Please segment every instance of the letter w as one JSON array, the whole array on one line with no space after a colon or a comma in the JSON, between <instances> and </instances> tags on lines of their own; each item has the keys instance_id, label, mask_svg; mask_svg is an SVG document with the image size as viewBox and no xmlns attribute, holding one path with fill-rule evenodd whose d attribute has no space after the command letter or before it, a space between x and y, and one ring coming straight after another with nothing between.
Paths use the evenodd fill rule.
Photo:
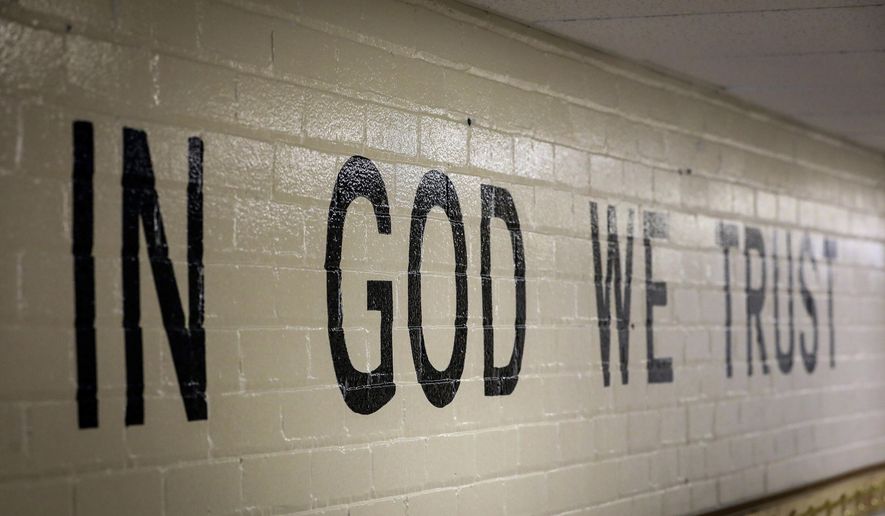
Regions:
<instances>
[{"instance_id":1,"label":"letter w","mask_svg":"<svg viewBox=\"0 0 885 516\"><path fill-rule=\"evenodd\" d=\"M599 223L596 203L590 202L593 258L594 262L594 276L601 347L601 354L604 384L610 386L611 283L614 278L615 290L615 304L619 345L620 366L622 383L628 384L629 335L633 250L633 225L634 213L632 209L628 210L627 233L624 286L622 291L621 260L617 230L616 211L613 206L609 206L607 212L608 236L608 247L606 273L603 284L601 255L599 237Z\"/></svg>"}]
</instances>

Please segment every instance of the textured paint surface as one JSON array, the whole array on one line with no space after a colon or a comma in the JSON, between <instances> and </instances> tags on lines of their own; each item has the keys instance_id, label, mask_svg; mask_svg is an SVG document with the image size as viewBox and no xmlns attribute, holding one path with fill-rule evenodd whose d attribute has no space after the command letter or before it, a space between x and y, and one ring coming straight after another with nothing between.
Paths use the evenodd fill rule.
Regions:
<instances>
[{"instance_id":1,"label":"textured paint surface","mask_svg":"<svg viewBox=\"0 0 885 516\"><path fill-rule=\"evenodd\" d=\"M548 514L679 514L724 506L885 460L882 368L885 364L885 157L827 139L716 95L454 4L391 0L330 2L21 0L0 7L0 438L0 512L15 514Z\"/></svg>"}]
</instances>

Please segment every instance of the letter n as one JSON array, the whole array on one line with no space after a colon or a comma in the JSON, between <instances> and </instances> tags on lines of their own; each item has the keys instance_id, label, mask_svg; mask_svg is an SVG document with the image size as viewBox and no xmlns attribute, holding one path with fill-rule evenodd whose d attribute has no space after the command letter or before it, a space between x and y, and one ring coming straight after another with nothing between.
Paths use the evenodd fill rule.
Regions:
<instances>
[{"instance_id":1,"label":"letter n","mask_svg":"<svg viewBox=\"0 0 885 516\"><path fill-rule=\"evenodd\" d=\"M123 309L127 386L126 425L144 424L144 382L142 336L140 324L139 247L139 221L141 221L163 324L168 340L187 419L191 421L207 419L205 340L203 325L204 306L203 255L202 159L203 144L200 138L189 138L188 157L189 176L187 192L187 240L189 319L187 327L172 263L168 255L168 247L162 219L146 133L139 130L123 128L123 172L122 255Z\"/></svg>"}]
</instances>

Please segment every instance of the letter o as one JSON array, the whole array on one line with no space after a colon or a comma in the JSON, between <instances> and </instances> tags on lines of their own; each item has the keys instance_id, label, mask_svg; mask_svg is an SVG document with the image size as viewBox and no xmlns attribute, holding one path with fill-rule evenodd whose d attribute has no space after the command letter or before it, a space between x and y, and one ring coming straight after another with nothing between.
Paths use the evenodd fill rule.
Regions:
<instances>
[{"instance_id":1,"label":"letter o","mask_svg":"<svg viewBox=\"0 0 885 516\"><path fill-rule=\"evenodd\" d=\"M466 246L461 210L455 187L446 175L436 170L430 170L423 177L417 189L413 205L409 247L408 286L408 323L412 352L417 378L428 400L437 407L443 407L452 402L458 390L463 371L466 352L468 307L467 301ZM456 313L454 322L455 330L453 349L449 364L444 370L438 370L432 365L426 352L422 323L421 278L421 263L424 231L428 212L436 205L444 210L451 226L455 259Z\"/></svg>"}]
</instances>

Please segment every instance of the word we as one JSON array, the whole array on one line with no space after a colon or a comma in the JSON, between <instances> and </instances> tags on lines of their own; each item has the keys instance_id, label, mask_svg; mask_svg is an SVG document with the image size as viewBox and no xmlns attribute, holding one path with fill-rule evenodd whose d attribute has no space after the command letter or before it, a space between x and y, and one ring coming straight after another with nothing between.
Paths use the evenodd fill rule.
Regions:
<instances>
[{"instance_id":1,"label":"word we","mask_svg":"<svg viewBox=\"0 0 885 516\"><path fill-rule=\"evenodd\" d=\"M610 361L612 314L612 303L611 288L614 281L614 303L620 365L621 384L629 384L629 342L631 323L631 297L634 245L634 209L629 209L627 213L626 238L624 261L623 282L622 277L619 237L617 230L617 212L614 206L609 206L607 212L608 243L605 276L602 272L602 265L598 208L596 202L590 202L590 209L594 277L603 379L603 383L607 388L611 384ZM668 235L668 222L665 214L645 210L643 214L643 242L645 267L646 319L646 349L647 383L673 383L672 357L655 357L653 308L667 306L667 283L653 280L653 270L652 239L666 239Z\"/></svg>"}]
</instances>

